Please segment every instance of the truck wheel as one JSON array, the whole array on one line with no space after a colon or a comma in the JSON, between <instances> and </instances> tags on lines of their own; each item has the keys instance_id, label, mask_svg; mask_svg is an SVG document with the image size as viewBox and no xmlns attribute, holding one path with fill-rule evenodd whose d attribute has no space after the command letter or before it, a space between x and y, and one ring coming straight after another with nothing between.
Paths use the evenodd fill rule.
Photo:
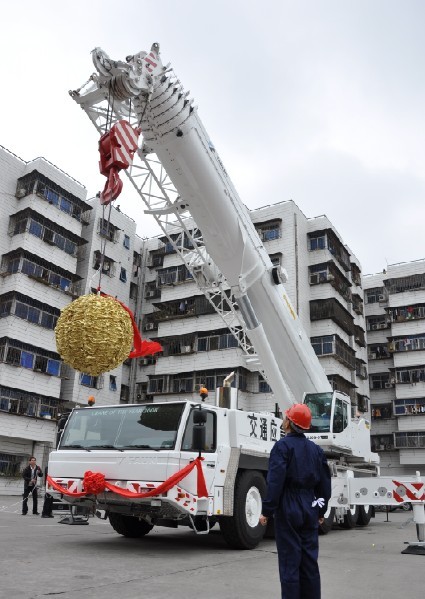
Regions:
<instances>
[{"instance_id":1,"label":"truck wheel","mask_svg":"<svg viewBox=\"0 0 425 599\"><path fill-rule=\"evenodd\" d=\"M320 535L325 535L329 533L331 531L335 516L335 508L331 507L333 508L329 508L325 514L323 524L319 524L319 526L318 530Z\"/></svg>"},{"instance_id":2,"label":"truck wheel","mask_svg":"<svg viewBox=\"0 0 425 599\"><path fill-rule=\"evenodd\" d=\"M347 529L351 529L355 527L357 523L359 515L359 506L350 506L344 516L344 520L343 521L340 525L340 527Z\"/></svg>"},{"instance_id":3,"label":"truck wheel","mask_svg":"<svg viewBox=\"0 0 425 599\"><path fill-rule=\"evenodd\" d=\"M262 508L262 499L265 495L266 489L266 483L262 474L258 471L248 471L243 472L237 476L234 495L234 515L231 517L221 517L220 524L221 531L225 540L230 547L238 549L252 549L256 547L262 539L265 533L265 527L259 523L259 518Z\"/></svg>"},{"instance_id":4,"label":"truck wheel","mask_svg":"<svg viewBox=\"0 0 425 599\"><path fill-rule=\"evenodd\" d=\"M109 513L109 520L111 525L116 532L128 538L139 538L146 535L152 530L153 526L144 520L139 520L138 518L115 513Z\"/></svg>"},{"instance_id":5,"label":"truck wheel","mask_svg":"<svg viewBox=\"0 0 425 599\"><path fill-rule=\"evenodd\" d=\"M357 523L358 526L366 526L368 525L373 514L373 507L369 505L364 505L359 506L359 513Z\"/></svg>"}]
</instances>

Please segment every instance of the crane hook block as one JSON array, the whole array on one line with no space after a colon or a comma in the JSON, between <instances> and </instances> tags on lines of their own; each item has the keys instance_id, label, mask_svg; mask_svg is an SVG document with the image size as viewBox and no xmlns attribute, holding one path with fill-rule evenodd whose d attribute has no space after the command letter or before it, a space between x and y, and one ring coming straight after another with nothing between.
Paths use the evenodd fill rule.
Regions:
<instances>
[{"instance_id":1,"label":"crane hook block","mask_svg":"<svg viewBox=\"0 0 425 599\"><path fill-rule=\"evenodd\" d=\"M100 156L99 167L101 174L108 178L103 191L100 195L101 204L108 204L117 198L121 192L123 184L119 176L119 171L127 168L131 165L138 146L138 141L141 131L140 127L132 127L127 120L121 120L112 126L110 130L101 137L99 141L99 150Z\"/></svg>"}]
</instances>

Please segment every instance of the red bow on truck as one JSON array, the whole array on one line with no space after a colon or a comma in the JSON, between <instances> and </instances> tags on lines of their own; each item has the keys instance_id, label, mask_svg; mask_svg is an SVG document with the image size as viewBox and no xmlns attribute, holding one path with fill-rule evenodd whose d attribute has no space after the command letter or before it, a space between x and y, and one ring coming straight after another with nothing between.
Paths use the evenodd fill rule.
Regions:
<instances>
[{"instance_id":1,"label":"red bow on truck","mask_svg":"<svg viewBox=\"0 0 425 599\"><path fill-rule=\"evenodd\" d=\"M138 146L138 141L141 131L140 127L132 127L127 120L121 120L111 127L110 131L104 134L99 141L99 147L100 159L99 166L101 174L108 178L103 191L100 195L100 200L101 204L106 205L117 198L121 193L123 184L119 176L119 171L127 168L131 165Z\"/></svg>"}]
</instances>

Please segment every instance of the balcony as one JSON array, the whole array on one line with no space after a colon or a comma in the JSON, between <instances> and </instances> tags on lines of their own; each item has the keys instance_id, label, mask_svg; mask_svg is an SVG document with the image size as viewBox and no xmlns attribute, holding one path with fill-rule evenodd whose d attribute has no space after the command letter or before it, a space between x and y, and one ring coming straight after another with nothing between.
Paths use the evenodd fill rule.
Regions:
<instances>
[{"instance_id":1,"label":"balcony","mask_svg":"<svg viewBox=\"0 0 425 599\"><path fill-rule=\"evenodd\" d=\"M351 271L350 256L332 229L328 229L320 231L316 231L308 234L308 247L309 251L315 251L327 249L335 258L346 272Z\"/></svg>"},{"instance_id":2,"label":"balcony","mask_svg":"<svg viewBox=\"0 0 425 599\"><path fill-rule=\"evenodd\" d=\"M316 300L310 301L310 317L311 321L314 321L326 319L331 319L345 331L349 335L354 335L355 331L354 319L348 311L334 298L330 298L323 300Z\"/></svg>"}]
</instances>

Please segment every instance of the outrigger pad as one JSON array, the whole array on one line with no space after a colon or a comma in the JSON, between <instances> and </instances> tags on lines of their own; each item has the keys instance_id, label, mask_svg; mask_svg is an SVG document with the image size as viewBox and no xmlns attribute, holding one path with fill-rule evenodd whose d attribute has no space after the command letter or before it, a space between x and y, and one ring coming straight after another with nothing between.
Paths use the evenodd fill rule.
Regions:
<instances>
[{"instance_id":1,"label":"outrigger pad","mask_svg":"<svg viewBox=\"0 0 425 599\"><path fill-rule=\"evenodd\" d=\"M89 523L88 518L84 517L76 517L68 516L58 521L59 524L76 525L88 525Z\"/></svg>"},{"instance_id":2,"label":"outrigger pad","mask_svg":"<svg viewBox=\"0 0 425 599\"><path fill-rule=\"evenodd\" d=\"M425 557L425 544L421 545L417 545L413 544L408 546L400 553L404 554L419 555L424 555Z\"/></svg>"}]
</instances>

